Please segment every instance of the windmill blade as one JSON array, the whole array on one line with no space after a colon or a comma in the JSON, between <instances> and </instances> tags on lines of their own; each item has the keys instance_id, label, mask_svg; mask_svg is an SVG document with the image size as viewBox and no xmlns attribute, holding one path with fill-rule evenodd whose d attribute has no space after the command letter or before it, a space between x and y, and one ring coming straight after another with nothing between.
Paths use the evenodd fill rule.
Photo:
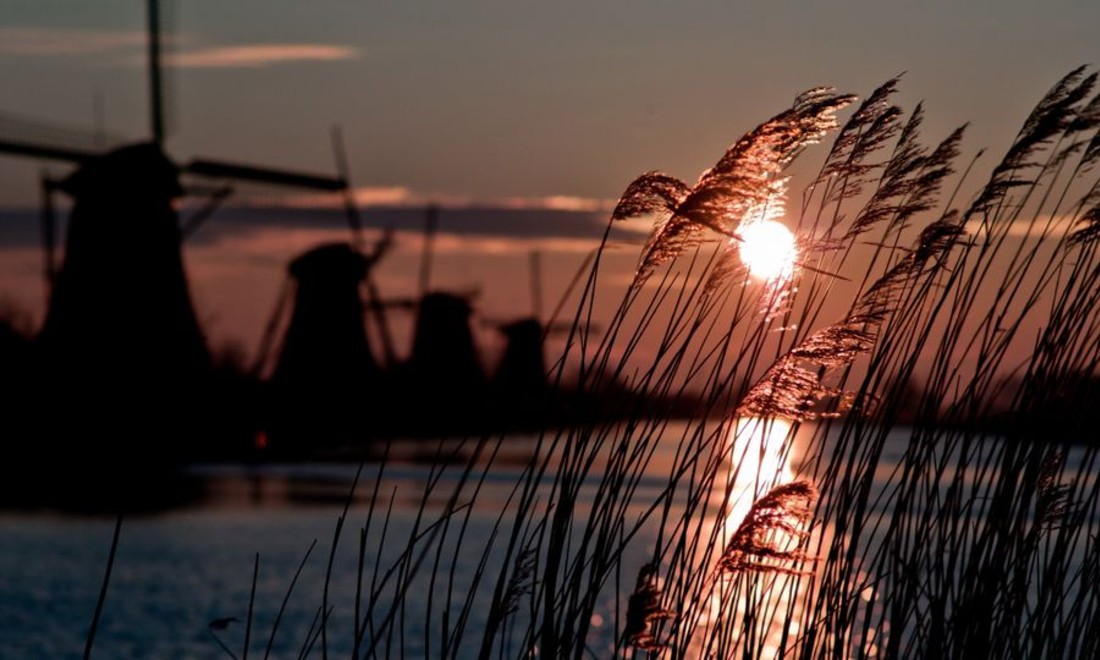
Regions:
<instances>
[{"instance_id":1,"label":"windmill blade","mask_svg":"<svg viewBox=\"0 0 1100 660\"><path fill-rule=\"evenodd\" d=\"M57 183L48 173L43 172L40 177L41 207L41 214L40 218L43 255L44 280L46 285L46 303L48 307L52 293L57 271L56 260L56 223L53 196Z\"/></svg>"},{"instance_id":2,"label":"windmill blade","mask_svg":"<svg viewBox=\"0 0 1100 660\"><path fill-rule=\"evenodd\" d=\"M322 176L226 162L203 159L195 159L183 167L184 171L190 174L214 178L231 179L276 185L334 192L344 190L348 185L343 178Z\"/></svg>"},{"instance_id":3,"label":"windmill blade","mask_svg":"<svg viewBox=\"0 0 1100 660\"><path fill-rule=\"evenodd\" d=\"M207 191L202 191L207 201L181 226L181 240L186 241L221 205L233 192L233 188L229 186L220 186ZM189 193L195 193L195 190L188 190Z\"/></svg>"},{"instance_id":4,"label":"windmill blade","mask_svg":"<svg viewBox=\"0 0 1100 660\"><path fill-rule=\"evenodd\" d=\"M164 133L163 96L161 73L161 51L159 5L159 0L147 0L148 54L148 58L150 93L150 125L153 141L159 145L163 145Z\"/></svg>"},{"instance_id":5,"label":"windmill blade","mask_svg":"<svg viewBox=\"0 0 1100 660\"><path fill-rule=\"evenodd\" d=\"M107 147L125 142L124 138L104 132L99 119L93 117L94 130L39 121L8 113L0 113L0 151L16 155L67 161L79 163L103 152Z\"/></svg>"},{"instance_id":6,"label":"windmill blade","mask_svg":"<svg viewBox=\"0 0 1100 660\"><path fill-rule=\"evenodd\" d=\"M269 363L274 349L276 335L285 315L292 297L293 289L293 283L289 277L284 279L271 314L266 325L249 373L257 378L261 375Z\"/></svg>"},{"instance_id":7,"label":"windmill blade","mask_svg":"<svg viewBox=\"0 0 1100 660\"><path fill-rule=\"evenodd\" d=\"M397 362L396 353L393 346L393 341L388 322L385 305L380 304L382 299L372 276L373 268L391 248L393 244L393 228L386 229L381 238L375 245L370 254L366 255L369 266L366 271L364 282L367 294L367 309L373 312L373 318L381 341L387 368L393 368ZM350 198L350 191L345 188L345 192Z\"/></svg>"},{"instance_id":8,"label":"windmill blade","mask_svg":"<svg viewBox=\"0 0 1100 660\"><path fill-rule=\"evenodd\" d=\"M547 328L555 327L559 316L567 301L580 280L591 264L597 253L598 249L590 251L575 273L571 281L562 295L546 323Z\"/></svg>"},{"instance_id":9,"label":"windmill blade","mask_svg":"<svg viewBox=\"0 0 1100 660\"><path fill-rule=\"evenodd\" d=\"M0 152L18 156L56 160L62 160L74 163L83 163L93 158L96 154L92 152L69 148L11 140L0 139Z\"/></svg>"},{"instance_id":10,"label":"windmill blade","mask_svg":"<svg viewBox=\"0 0 1100 660\"><path fill-rule=\"evenodd\" d=\"M148 36L147 41L148 59L150 128L153 142L163 147L165 137L172 128L172 85L171 68L164 68L166 46L170 47L174 42L173 36L175 24L175 3L170 1L163 3L159 0L147 0L146 7ZM168 59L173 55L169 51Z\"/></svg>"},{"instance_id":11,"label":"windmill blade","mask_svg":"<svg viewBox=\"0 0 1100 660\"><path fill-rule=\"evenodd\" d=\"M343 191L343 197L345 213L352 236L354 246L361 250L363 246L362 225L357 205L355 201L353 192L350 186L350 172L342 130L339 125L333 125L331 134L333 154L339 178L346 182Z\"/></svg>"},{"instance_id":12,"label":"windmill blade","mask_svg":"<svg viewBox=\"0 0 1100 660\"><path fill-rule=\"evenodd\" d=\"M371 312L382 346L386 367L392 369L396 364L397 360L386 314L386 305L382 303L380 294L372 276L373 267L391 247L393 234L392 229L387 229L372 251L367 257L370 265L365 274L364 281L367 297L367 310ZM331 139L334 158L339 178L345 183L342 189L345 214L352 236L352 243L357 251L362 251L363 245L362 222L350 183L350 172L342 130L339 125L333 125L331 133Z\"/></svg>"}]
</instances>

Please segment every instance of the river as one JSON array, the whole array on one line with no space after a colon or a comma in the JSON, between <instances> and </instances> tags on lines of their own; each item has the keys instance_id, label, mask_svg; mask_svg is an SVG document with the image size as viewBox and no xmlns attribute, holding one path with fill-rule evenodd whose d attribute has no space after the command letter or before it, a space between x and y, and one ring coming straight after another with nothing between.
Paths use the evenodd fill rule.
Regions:
<instances>
[{"instance_id":1,"label":"river","mask_svg":"<svg viewBox=\"0 0 1100 660\"><path fill-rule=\"evenodd\" d=\"M461 463L439 468L408 460L364 465L333 560L327 601L332 607L324 641L312 633L321 609L327 564L337 524L358 466L346 463L314 463L298 465L204 465L192 471L205 484L201 501L161 513L124 518L109 590L95 639L97 658L229 658L221 643L238 655L248 633L252 657L296 658L309 652L319 658L322 643L334 657L348 657L353 646L360 535L370 519L364 554L363 608L372 589L371 575L380 581L388 566L396 566L410 534L447 506L447 494L462 478ZM111 545L115 518L10 512L0 513L0 658L76 657L83 651ZM422 613L446 598L461 604L465 587L483 559L483 541L492 535L502 511L507 519L513 487L522 475L519 459L535 440L521 437L507 446L516 453L486 472L477 497L461 514L473 552L443 553L441 575L451 576L451 585L429 581L429 571L411 581L403 607L393 611L405 634L385 639L383 655L417 657L439 653L439 631L424 631ZM631 517L661 495L674 452L671 442L654 456L632 497ZM621 560L625 596L633 586L635 573L651 556L659 531L655 520L644 524ZM624 612L615 612L613 599L592 618L589 647L597 654L611 648ZM877 471L875 490L881 493L909 444L909 433L904 429L889 433ZM577 515L591 504L600 470L594 472L592 490L580 489ZM731 506L725 537L733 532L749 503ZM475 601L469 625L474 630L488 613ZM251 631L246 631L254 566L257 570ZM387 613L392 591L380 588L377 611ZM280 618L279 610L300 564L302 572ZM495 571L501 544L497 542L484 563ZM435 481L434 494L424 501L426 484ZM764 468L790 472L791 466L770 465ZM474 648L459 651L458 657L473 655ZM381 519L389 511L383 536Z\"/></svg>"}]
</instances>

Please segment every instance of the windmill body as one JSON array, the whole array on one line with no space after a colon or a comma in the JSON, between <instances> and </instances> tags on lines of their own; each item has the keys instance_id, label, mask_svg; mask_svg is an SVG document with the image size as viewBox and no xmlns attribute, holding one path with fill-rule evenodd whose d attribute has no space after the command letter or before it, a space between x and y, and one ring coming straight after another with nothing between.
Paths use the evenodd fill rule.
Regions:
<instances>
[{"instance_id":1,"label":"windmill body","mask_svg":"<svg viewBox=\"0 0 1100 660\"><path fill-rule=\"evenodd\" d=\"M73 203L65 246L65 257L54 284L39 342L52 370L66 382L102 381L110 373L109 380L130 381L142 388L158 382L166 386L192 384L209 366L210 356L193 308L181 253L179 221L170 203L182 194L175 167L154 144L141 144L119 149L87 162L60 184L61 189L72 197Z\"/></svg>"},{"instance_id":2,"label":"windmill body","mask_svg":"<svg viewBox=\"0 0 1100 660\"><path fill-rule=\"evenodd\" d=\"M522 399L530 398L536 399L545 395L548 389L547 371L543 348L544 340L544 326L535 316L516 320L498 327L506 340L506 346L493 378L493 385L503 397Z\"/></svg>"},{"instance_id":3,"label":"windmill body","mask_svg":"<svg viewBox=\"0 0 1100 660\"><path fill-rule=\"evenodd\" d=\"M63 260L56 275L43 325L34 341L34 362L28 404L16 414L24 416L24 460L9 479L14 490L28 494L40 489L66 507L96 501L107 507L126 500L128 492L142 492L150 499L177 496L168 486L175 466L190 453L212 421L208 411L214 386L210 355L193 307L180 253L179 223L171 202L182 193L176 168L153 143L127 146L84 161L58 188L73 198Z\"/></svg>"},{"instance_id":4,"label":"windmill body","mask_svg":"<svg viewBox=\"0 0 1100 660\"><path fill-rule=\"evenodd\" d=\"M426 431L457 429L462 430L483 422L486 399L486 380L470 325L471 306L467 298L456 294L436 291L424 294L418 302L411 354L402 369L400 390L403 398L399 407L409 418L428 422L422 425Z\"/></svg>"},{"instance_id":5,"label":"windmill body","mask_svg":"<svg viewBox=\"0 0 1100 660\"><path fill-rule=\"evenodd\" d=\"M289 275L295 283L293 309L270 384L271 401L268 427L272 450L291 452L310 446L361 442L371 433L371 412L375 407L381 373L372 354L364 324L364 307L360 290L370 267L370 260L350 244L334 243L314 248L296 259L289 266Z\"/></svg>"}]
</instances>

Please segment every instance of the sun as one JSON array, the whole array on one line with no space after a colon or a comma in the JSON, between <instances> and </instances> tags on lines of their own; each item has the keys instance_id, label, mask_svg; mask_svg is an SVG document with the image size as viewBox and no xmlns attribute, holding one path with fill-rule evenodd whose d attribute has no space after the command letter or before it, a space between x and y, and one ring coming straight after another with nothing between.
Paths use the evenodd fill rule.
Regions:
<instances>
[{"instance_id":1,"label":"sun","mask_svg":"<svg viewBox=\"0 0 1100 660\"><path fill-rule=\"evenodd\" d=\"M770 280L789 277L793 271L797 252L793 235L783 224L772 220L763 220L749 223L741 226L738 231L741 238L739 245L739 256L749 270L750 274L759 278Z\"/></svg>"}]
</instances>

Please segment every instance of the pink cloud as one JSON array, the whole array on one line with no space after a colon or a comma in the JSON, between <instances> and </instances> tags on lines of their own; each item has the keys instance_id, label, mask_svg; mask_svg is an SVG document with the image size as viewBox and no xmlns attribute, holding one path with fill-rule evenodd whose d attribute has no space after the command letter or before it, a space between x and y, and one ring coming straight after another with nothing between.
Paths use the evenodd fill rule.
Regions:
<instances>
[{"instance_id":1,"label":"pink cloud","mask_svg":"<svg viewBox=\"0 0 1100 660\"><path fill-rule=\"evenodd\" d=\"M385 186L381 187L365 186L352 189L355 202L362 208L379 207L421 208L434 203L444 208L457 209L542 210L586 212L609 212L614 208L615 200L563 195L534 196L478 197L463 195L439 194L416 192L405 186ZM330 194L318 195L298 195L282 199L281 204L293 208L334 208L343 204L342 197ZM262 200L269 203L271 199Z\"/></svg>"},{"instance_id":2,"label":"pink cloud","mask_svg":"<svg viewBox=\"0 0 1100 660\"><path fill-rule=\"evenodd\" d=\"M405 186L385 186L379 187L365 186L352 189L352 195L357 205L362 208L377 207L423 207L428 203L426 198L415 194ZM245 201L245 203L258 203L262 205L273 203L292 208L314 209L319 208L335 208L344 205L343 196L328 193L318 194L296 195L273 200L267 197Z\"/></svg>"},{"instance_id":3,"label":"pink cloud","mask_svg":"<svg viewBox=\"0 0 1100 660\"><path fill-rule=\"evenodd\" d=\"M291 62L314 61L331 61L357 59L362 55L358 49L344 46L320 44L264 44L260 45L231 46L196 49L169 54L166 58L166 64L183 68L254 68Z\"/></svg>"},{"instance_id":4,"label":"pink cloud","mask_svg":"<svg viewBox=\"0 0 1100 660\"><path fill-rule=\"evenodd\" d=\"M102 30L78 28L53 28L22 26L0 27L0 55L47 56L76 56L128 51L144 47L147 43L147 33L139 30ZM194 48L164 54L165 65L188 68L254 68L291 62L348 60L362 57L358 49L339 45L299 43L295 44L265 44ZM176 35L165 35L162 40L179 48L189 40ZM115 61L122 64L141 65L145 63L144 54Z\"/></svg>"}]
</instances>

